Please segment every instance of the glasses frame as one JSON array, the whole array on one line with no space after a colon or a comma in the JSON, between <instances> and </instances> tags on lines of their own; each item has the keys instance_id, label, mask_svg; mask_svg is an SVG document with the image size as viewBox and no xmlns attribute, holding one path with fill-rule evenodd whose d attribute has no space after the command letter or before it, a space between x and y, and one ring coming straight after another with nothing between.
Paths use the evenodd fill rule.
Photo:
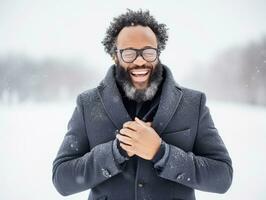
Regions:
<instances>
[{"instance_id":1,"label":"glasses frame","mask_svg":"<svg viewBox=\"0 0 266 200\"><path fill-rule=\"evenodd\" d=\"M139 57L137 56L141 56L146 62L154 62L158 57L158 53L159 53L157 48L149 47L145 47L147 48L137 49L133 48L117 49L115 51L120 53L121 59L122 57L123 62L128 63L132 63ZM136 57L130 62L125 61L122 55L123 51L125 51L126 50L134 50L136 53ZM151 49L156 50L156 56L154 60L150 61L148 61L144 58L143 53L144 50L148 50L146 49Z\"/></svg>"}]
</instances>

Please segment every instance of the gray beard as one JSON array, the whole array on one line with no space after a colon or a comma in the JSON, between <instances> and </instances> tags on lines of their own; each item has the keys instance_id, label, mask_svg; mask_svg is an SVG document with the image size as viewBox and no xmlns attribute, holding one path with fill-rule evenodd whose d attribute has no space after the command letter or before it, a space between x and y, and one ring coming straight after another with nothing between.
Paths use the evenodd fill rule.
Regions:
<instances>
[{"instance_id":1,"label":"gray beard","mask_svg":"<svg viewBox=\"0 0 266 200\"><path fill-rule=\"evenodd\" d=\"M158 63L152 71L149 80L149 85L147 88L143 89L136 89L133 84L130 76L128 71L126 71L123 67L118 64L116 65L115 70L115 76L116 80L122 88L125 93L126 97L139 103L142 102L153 99L153 98L158 90L158 88L163 79L163 67L162 65L159 61Z\"/></svg>"}]
</instances>

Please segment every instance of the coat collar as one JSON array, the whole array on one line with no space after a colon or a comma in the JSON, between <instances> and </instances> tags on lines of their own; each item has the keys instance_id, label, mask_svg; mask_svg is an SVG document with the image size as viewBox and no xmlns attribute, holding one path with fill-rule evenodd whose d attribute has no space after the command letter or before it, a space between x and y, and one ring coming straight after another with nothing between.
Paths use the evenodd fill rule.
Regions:
<instances>
[{"instance_id":1,"label":"coat collar","mask_svg":"<svg viewBox=\"0 0 266 200\"><path fill-rule=\"evenodd\" d=\"M162 133L173 116L177 108L182 97L183 93L181 89L175 81L169 68L164 65L165 75L165 80L162 87L162 91L159 106L152 123L152 126L160 136L161 132ZM114 75L114 71L115 65L112 65L109 69L105 77L98 87L98 91L103 105L109 117L118 129L120 129L126 121L130 121L131 119L123 103L121 96L117 87Z\"/></svg>"}]
</instances>

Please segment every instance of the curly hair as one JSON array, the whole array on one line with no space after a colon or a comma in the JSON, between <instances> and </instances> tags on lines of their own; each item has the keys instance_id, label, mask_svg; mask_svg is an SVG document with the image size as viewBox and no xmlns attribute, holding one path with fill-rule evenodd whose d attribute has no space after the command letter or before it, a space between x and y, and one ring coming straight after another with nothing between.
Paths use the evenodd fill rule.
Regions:
<instances>
[{"instance_id":1,"label":"curly hair","mask_svg":"<svg viewBox=\"0 0 266 200\"><path fill-rule=\"evenodd\" d=\"M146 11L138 10L140 11L135 11L128 9L127 8L127 12L118 16L118 17L114 18L109 27L107 28L106 35L102 43L104 46L106 52L112 56L114 54L116 46L116 40L119 33L124 27L140 25L144 26L148 26L155 34L157 38L158 45L158 49L159 53L165 48L166 43L168 39L168 35L166 25L161 23L160 24L156 21L154 17L150 15L150 13L147 9Z\"/></svg>"}]
</instances>

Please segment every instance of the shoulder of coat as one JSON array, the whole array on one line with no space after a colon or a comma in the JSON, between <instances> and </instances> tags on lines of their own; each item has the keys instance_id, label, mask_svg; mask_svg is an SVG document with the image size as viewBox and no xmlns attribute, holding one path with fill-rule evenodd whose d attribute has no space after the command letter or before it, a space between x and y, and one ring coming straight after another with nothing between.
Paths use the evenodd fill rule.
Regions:
<instances>
[{"instance_id":1,"label":"shoulder of coat","mask_svg":"<svg viewBox=\"0 0 266 200\"><path fill-rule=\"evenodd\" d=\"M78 95L78 97L83 104L87 104L88 103L93 102L98 99L98 97L97 88L91 88L93 89L89 89L84 91Z\"/></svg>"},{"instance_id":2,"label":"shoulder of coat","mask_svg":"<svg viewBox=\"0 0 266 200\"><path fill-rule=\"evenodd\" d=\"M201 98L201 96L204 92L197 90L185 87L178 85L177 89L181 90L183 93L183 98L190 98L194 99L197 98L195 99Z\"/></svg>"}]
</instances>

